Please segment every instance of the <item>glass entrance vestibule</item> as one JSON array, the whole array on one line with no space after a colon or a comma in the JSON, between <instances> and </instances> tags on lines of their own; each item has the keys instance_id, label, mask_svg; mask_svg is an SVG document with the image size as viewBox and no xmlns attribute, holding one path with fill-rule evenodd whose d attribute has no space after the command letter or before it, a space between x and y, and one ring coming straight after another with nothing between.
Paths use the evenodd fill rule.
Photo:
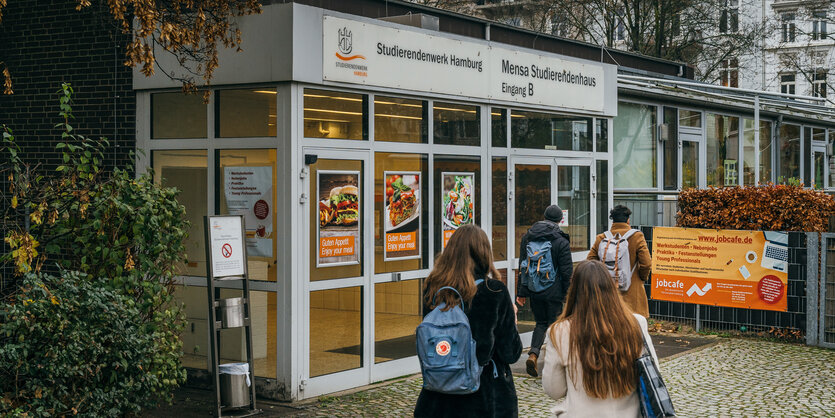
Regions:
<instances>
[{"instance_id":1,"label":"glass entrance vestibule","mask_svg":"<svg viewBox=\"0 0 835 418\"><path fill-rule=\"evenodd\" d=\"M423 316L422 282L457 224L479 224L492 238L496 266L513 293L521 237L549 204L558 203L565 212L563 227L571 236L575 261L584 258L595 235L607 228L612 192L609 140L612 119L420 96L292 83L274 85L242 88L216 88L204 104L201 97L166 91L139 93L143 155L139 161L140 171L153 167L156 181L178 188L192 225L177 295L185 305L188 324L182 336L185 365L192 369L207 369L205 255L202 221L204 214L246 213L249 266L252 273L255 374L267 394L280 398L306 398L420 371L415 354L414 330ZM223 362L242 359L241 337L232 332L221 337ZM533 327L533 316L524 307L519 314L519 330L527 340ZM288 387L290 372L297 377L297 396ZM223 288L222 296L235 295L235 288Z\"/></svg>"}]
</instances>

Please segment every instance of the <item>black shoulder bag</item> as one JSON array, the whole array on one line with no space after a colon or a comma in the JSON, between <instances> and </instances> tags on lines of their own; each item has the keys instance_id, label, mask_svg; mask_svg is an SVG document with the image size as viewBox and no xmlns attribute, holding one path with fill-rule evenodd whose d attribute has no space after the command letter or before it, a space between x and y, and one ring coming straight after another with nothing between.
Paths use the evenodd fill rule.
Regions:
<instances>
[{"instance_id":1,"label":"black shoulder bag","mask_svg":"<svg viewBox=\"0 0 835 418\"><path fill-rule=\"evenodd\" d=\"M639 323L638 328L643 340L644 353L635 361L638 379L637 389L641 410L641 416L645 418L672 417L676 416L670 395L662 378L659 369L652 356L642 330Z\"/></svg>"}]
</instances>

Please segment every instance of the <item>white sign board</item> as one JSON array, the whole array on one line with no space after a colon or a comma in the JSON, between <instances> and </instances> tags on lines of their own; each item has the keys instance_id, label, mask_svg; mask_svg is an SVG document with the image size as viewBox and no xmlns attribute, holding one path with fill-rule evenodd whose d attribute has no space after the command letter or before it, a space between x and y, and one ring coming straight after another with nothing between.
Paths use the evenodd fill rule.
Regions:
<instances>
[{"instance_id":1,"label":"white sign board","mask_svg":"<svg viewBox=\"0 0 835 418\"><path fill-rule=\"evenodd\" d=\"M243 239L242 218L238 216L221 216L217 217L209 217L209 229L208 233L211 247L211 255L212 277L240 276L244 275L245 261L245 255L243 249Z\"/></svg>"},{"instance_id":2,"label":"white sign board","mask_svg":"<svg viewBox=\"0 0 835 418\"><path fill-rule=\"evenodd\" d=\"M457 95L522 103L603 112L605 103L604 64L561 59L557 57L521 51L475 42L451 39L413 30L400 29L325 15L323 23L323 80Z\"/></svg>"}]
</instances>

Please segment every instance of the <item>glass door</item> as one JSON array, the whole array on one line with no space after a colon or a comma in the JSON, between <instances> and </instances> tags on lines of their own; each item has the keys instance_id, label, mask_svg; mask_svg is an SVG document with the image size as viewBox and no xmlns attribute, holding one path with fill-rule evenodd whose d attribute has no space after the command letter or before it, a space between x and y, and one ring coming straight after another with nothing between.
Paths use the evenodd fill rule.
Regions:
<instances>
[{"instance_id":1,"label":"glass door","mask_svg":"<svg viewBox=\"0 0 835 418\"><path fill-rule=\"evenodd\" d=\"M433 227L437 214L429 209L435 205L436 198L429 172L429 155L415 152L375 152L374 157L374 177L373 181L374 209L373 243L374 271L370 293L371 321L369 327L369 340L371 372L370 377L372 383L420 371L416 350L415 330L423 318L422 288L423 280L429 273L429 260L433 254L431 242L439 240L438 233Z\"/></svg>"},{"instance_id":2,"label":"glass door","mask_svg":"<svg viewBox=\"0 0 835 418\"><path fill-rule=\"evenodd\" d=\"M359 151L307 149L303 153L317 156L316 162L307 166L305 178L302 219L307 259L305 263L305 300L301 301L303 316L303 336L302 369L305 383L302 396L307 398L367 384L369 380L370 350L368 339L370 274L372 240L370 222L374 196L368 185L368 152Z\"/></svg>"},{"instance_id":3,"label":"glass door","mask_svg":"<svg viewBox=\"0 0 835 418\"><path fill-rule=\"evenodd\" d=\"M508 286L515 299L515 285L518 274L519 258L524 256L520 251L522 237L535 222L542 220L545 208L557 201L556 185L557 181L557 173L555 159L549 158L512 157L512 170L509 174L509 184L508 188L511 192L511 234L513 241L510 274L508 278ZM533 315L530 309L530 303L526 302L523 306L519 306L517 329L523 336L523 344L529 344L530 334L534 329L535 323Z\"/></svg>"},{"instance_id":4,"label":"glass door","mask_svg":"<svg viewBox=\"0 0 835 418\"><path fill-rule=\"evenodd\" d=\"M813 145L812 150L813 154L812 163L812 175L811 184L814 189L820 190L826 187L826 183L828 167L826 163L826 149L825 145Z\"/></svg>"},{"instance_id":5,"label":"glass door","mask_svg":"<svg viewBox=\"0 0 835 418\"><path fill-rule=\"evenodd\" d=\"M681 164L679 190L690 188L696 188L700 187L700 149L701 135L685 134L680 134L680 158Z\"/></svg>"}]
</instances>

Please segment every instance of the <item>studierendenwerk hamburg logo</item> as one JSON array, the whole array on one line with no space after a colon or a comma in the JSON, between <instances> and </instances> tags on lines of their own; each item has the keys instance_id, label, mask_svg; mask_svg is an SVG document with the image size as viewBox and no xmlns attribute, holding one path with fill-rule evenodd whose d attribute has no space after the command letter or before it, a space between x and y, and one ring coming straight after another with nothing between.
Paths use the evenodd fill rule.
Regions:
<instances>
[{"instance_id":1,"label":"studierendenwerk hamburg logo","mask_svg":"<svg viewBox=\"0 0 835 418\"><path fill-rule=\"evenodd\" d=\"M352 32L346 27L341 28L343 29L338 29L338 46L339 52L336 53L336 55L340 60L348 61L356 59L360 59L365 60L366 58L361 55L350 55L353 50L352 39Z\"/></svg>"}]
</instances>

